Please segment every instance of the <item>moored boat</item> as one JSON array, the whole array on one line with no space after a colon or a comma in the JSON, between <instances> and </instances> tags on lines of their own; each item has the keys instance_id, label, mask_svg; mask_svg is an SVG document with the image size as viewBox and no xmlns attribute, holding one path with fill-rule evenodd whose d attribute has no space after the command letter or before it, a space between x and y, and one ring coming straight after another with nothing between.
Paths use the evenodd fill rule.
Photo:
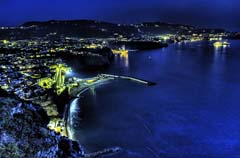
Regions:
<instances>
[{"instance_id":1,"label":"moored boat","mask_svg":"<svg viewBox=\"0 0 240 158\"><path fill-rule=\"evenodd\" d=\"M226 41L217 41L219 42L215 42L214 45L215 47L219 47L228 46L230 45L230 43Z\"/></svg>"}]
</instances>

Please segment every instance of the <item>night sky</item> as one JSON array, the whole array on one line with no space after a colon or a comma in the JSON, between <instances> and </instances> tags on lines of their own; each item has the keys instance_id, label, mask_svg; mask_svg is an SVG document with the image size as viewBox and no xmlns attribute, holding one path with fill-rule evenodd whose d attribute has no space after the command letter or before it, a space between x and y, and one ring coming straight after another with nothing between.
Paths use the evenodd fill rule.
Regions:
<instances>
[{"instance_id":1,"label":"night sky","mask_svg":"<svg viewBox=\"0 0 240 158\"><path fill-rule=\"evenodd\" d=\"M144 21L157 21L190 24L198 26L215 27L219 27L240 31L240 0L0 0L0 25L5 26L11 26L18 25L26 21L40 20L40 21L56 19L54 20L69 19L67 20L76 19L91 19L102 20L111 22L126 23L136 23Z\"/></svg>"}]
</instances>

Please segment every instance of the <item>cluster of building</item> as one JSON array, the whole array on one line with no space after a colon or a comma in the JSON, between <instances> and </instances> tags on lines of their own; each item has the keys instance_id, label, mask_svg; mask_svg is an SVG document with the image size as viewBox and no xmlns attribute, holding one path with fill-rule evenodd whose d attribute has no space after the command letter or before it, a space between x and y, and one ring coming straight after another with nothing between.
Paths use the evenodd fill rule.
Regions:
<instances>
[{"instance_id":1,"label":"cluster of building","mask_svg":"<svg viewBox=\"0 0 240 158\"><path fill-rule=\"evenodd\" d=\"M56 53L51 50L53 49L49 46L49 42L45 42L41 40L28 40L12 41L2 40L0 43L0 87L11 94L13 94L19 98L23 100L28 101L42 105L47 112L49 116L54 117L58 117L57 107L51 101L46 92L45 87L38 83L43 79L46 78L53 78L56 73L56 69L52 68L53 65L63 64L62 60L56 57ZM54 49L55 50L59 49L59 47Z\"/></svg>"},{"instance_id":2,"label":"cluster of building","mask_svg":"<svg viewBox=\"0 0 240 158\"><path fill-rule=\"evenodd\" d=\"M11 41L5 40L0 40L0 69L2 70L0 73L0 86L7 91L13 93L22 98L26 98L27 99L33 96L39 96L43 91L37 83L37 79L51 77L53 73L50 68L53 65L59 64L63 64L62 60L57 57L57 53L68 53L87 54L92 53L87 49L96 49L106 47L108 47L110 42L117 41L134 41L138 40L143 41L150 41L167 42L165 43L173 42L177 42L185 40L190 41L198 41L206 39L212 41L220 41L223 39L227 38L230 34L226 32L214 33L209 32L203 30L199 32L194 31L190 30L184 33L178 34L146 34L139 37L134 37L128 38L118 33L114 33L114 38L95 39L91 38L85 38L63 37L55 39L55 32L51 33L44 37L36 37L31 39ZM120 53L126 55L126 51L122 50L113 50L113 53L118 54ZM140 32L146 26L134 25L134 27L138 28ZM161 27L155 24L153 28Z\"/></svg>"},{"instance_id":3,"label":"cluster of building","mask_svg":"<svg viewBox=\"0 0 240 158\"><path fill-rule=\"evenodd\" d=\"M95 49L103 46L100 42L92 43L92 40L83 41L72 38L67 38L61 39L58 41L45 40L40 38L39 39L29 40L20 40L16 41L0 40L0 88L14 95L23 100L32 102L43 106L49 116L52 118L49 124L49 128L54 130L59 133L63 132L63 136L67 134L63 127L64 122L60 116L57 109L57 105L54 104L51 99L47 94L47 90L53 90L57 95L61 95L62 92L66 90L70 91L72 87L77 87L81 84L81 79L73 77L66 78L67 73L71 72L71 68L66 65L56 54L59 53L72 52L74 49L83 48ZM93 80L86 80L86 84L88 84Z\"/></svg>"},{"instance_id":4,"label":"cluster of building","mask_svg":"<svg viewBox=\"0 0 240 158\"><path fill-rule=\"evenodd\" d=\"M211 41L214 40L218 41L228 37L230 35L227 33L204 33L204 31L200 33L195 33L190 31L185 34L181 34L177 35L173 34L156 35L143 35L140 39L134 38L127 38L119 34L115 33L115 38L95 39L90 38L86 39L78 38L62 37L59 39L50 39L54 36L54 32L45 37L37 37L33 39L29 40L28 39L24 40L11 41L5 40L0 40L0 58L1 56L0 64L1 72L0 76L1 80L0 85L1 87L9 92L12 92L22 98L28 98L35 95L38 96L42 92L41 88L37 88L36 79L52 76L52 71L48 68L52 65L58 64L62 64L61 59L57 58L55 54L63 52L77 53L90 53L88 52L80 52L74 50L85 49L94 49L101 48L109 46L108 44L112 41L126 41L141 40L148 41L171 42L176 42L184 40L193 41L198 41L206 39ZM114 53L119 52L113 50ZM137 27L142 28L139 26L135 26Z\"/></svg>"},{"instance_id":5,"label":"cluster of building","mask_svg":"<svg viewBox=\"0 0 240 158\"><path fill-rule=\"evenodd\" d=\"M220 41L224 39L227 39L230 35L230 33L226 33L227 32L223 33L214 33L216 34L210 33L198 33L178 34L180 35L173 34L155 35L143 37L147 40L150 41L156 40L154 41L165 42L171 42L169 43L175 42L188 41L193 42L205 40L214 41Z\"/></svg>"},{"instance_id":6,"label":"cluster of building","mask_svg":"<svg viewBox=\"0 0 240 158\"><path fill-rule=\"evenodd\" d=\"M8 40L0 40L0 87L5 90L16 95L22 99L27 100L40 96L44 93L43 88L44 87L42 83L51 79L56 71L56 67L53 69L54 65L65 65L61 58L56 55L59 53L75 53L75 52L88 54L87 49L92 49L102 48L107 46L107 42L99 39L84 39L64 37L54 40L46 37L40 38L21 40L10 41ZM82 49L86 49L82 52L74 50L79 50ZM59 88L63 86L58 85Z\"/></svg>"}]
</instances>

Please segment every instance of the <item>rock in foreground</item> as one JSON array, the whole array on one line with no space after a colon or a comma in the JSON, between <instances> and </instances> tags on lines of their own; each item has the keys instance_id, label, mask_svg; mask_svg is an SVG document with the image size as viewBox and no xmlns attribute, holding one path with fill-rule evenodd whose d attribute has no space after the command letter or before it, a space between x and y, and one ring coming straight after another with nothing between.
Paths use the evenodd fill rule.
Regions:
<instances>
[{"instance_id":1,"label":"rock in foreground","mask_svg":"<svg viewBox=\"0 0 240 158\"><path fill-rule=\"evenodd\" d=\"M83 151L81 147L78 143L56 134L56 133L46 128L48 121L49 121L46 112L39 106L26 103L20 101L14 98L0 98L0 158L18 158L22 157L29 158L74 158L84 157Z\"/></svg>"}]
</instances>

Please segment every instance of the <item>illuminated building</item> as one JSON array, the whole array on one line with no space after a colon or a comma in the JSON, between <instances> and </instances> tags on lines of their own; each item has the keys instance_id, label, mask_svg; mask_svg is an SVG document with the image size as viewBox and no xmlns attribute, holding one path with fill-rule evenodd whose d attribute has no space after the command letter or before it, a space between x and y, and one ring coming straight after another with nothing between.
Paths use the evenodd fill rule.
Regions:
<instances>
[{"instance_id":1,"label":"illuminated building","mask_svg":"<svg viewBox=\"0 0 240 158\"><path fill-rule=\"evenodd\" d=\"M7 40L2 40L3 45L4 44L8 44L10 42Z\"/></svg>"},{"instance_id":2,"label":"illuminated building","mask_svg":"<svg viewBox=\"0 0 240 158\"><path fill-rule=\"evenodd\" d=\"M47 78L42 78L38 80L38 85L45 89L51 89L54 83L54 79L53 81L50 77L45 77Z\"/></svg>"},{"instance_id":3,"label":"illuminated building","mask_svg":"<svg viewBox=\"0 0 240 158\"><path fill-rule=\"evenodd\" d=\"M124 54L128 53L128 50L118 49L120 50L113 50L115 49L112 50L113 54L121 54L119 55Z\"/></svg>"},{"instance_id":4,"label":"illuminated building","mask_svg":"<svg viewBox=\"0 0 240 158\"><path fill-rule=\"evenodd\" d=\"M128 50L126 50L123 48L124 49L112 50L113 54L121 55L119 56L124 59L125 63L125 65L127 68L129 64L128 57Z\"/></svg>"},{"instance_id":5,"label":"illuminated building","mask_svg":"<svg viewBox=\"0 0 240 158\"><path fill-rule=\"evenodd\" d=\"M53 78L48 77L39 79L38 82L39 85L45 89L49 89L54 88L59 96L66 88L65 83L66 73L69 71L71 71L71 68L64 66L66 65L60 64L58 65L54 65L49 68L54 69L55 69L55 76L54 74ZM52 86L55 85L55 87Z\"/></svg>"}]
</instances>

